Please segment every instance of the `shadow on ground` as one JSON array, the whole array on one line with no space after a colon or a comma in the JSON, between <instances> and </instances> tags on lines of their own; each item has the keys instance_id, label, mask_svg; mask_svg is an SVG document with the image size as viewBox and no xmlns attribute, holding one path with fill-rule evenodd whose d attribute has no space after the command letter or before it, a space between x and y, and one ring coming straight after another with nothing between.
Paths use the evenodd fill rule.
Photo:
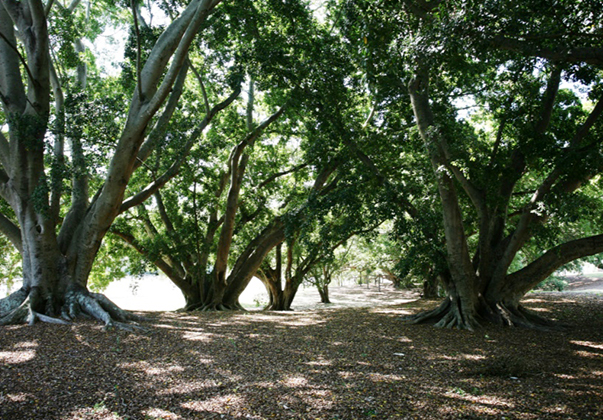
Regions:
<instances>
[{"instance_id":1,"label":"shadow on ground","mask_svg":"<svg viewBox=\"0 0 603 420\"><path fill-rule=\"evenodd\" d=\"M0 330L0 419L183 419L204 418L239 419L297 418L301 419L422 418L461 418L578 419L603 417L603 298L596 296L565 294L529 294L525 304L542 314L569 324L569 329L547 333L514 329L486 328L474 333L402 324L400 316L433 306L437 302L419 301L402 305L309 312L277 313L273 312L188 314L164 313L148 314L151 334L129 334L113 331L105 332L95 323L86 322L72 326L44 325L6 327Z\"/></svg>"}]
</instances>

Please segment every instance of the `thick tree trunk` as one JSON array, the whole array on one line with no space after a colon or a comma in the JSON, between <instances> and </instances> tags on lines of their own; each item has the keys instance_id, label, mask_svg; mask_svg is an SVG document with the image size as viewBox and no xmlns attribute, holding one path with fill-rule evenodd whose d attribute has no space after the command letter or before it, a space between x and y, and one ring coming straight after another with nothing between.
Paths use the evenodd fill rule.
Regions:
<instances>
[{"instance_id":1,"label":"thick tree trunk","mask_svg":"<svg viewBox=\"0 0 603 420\"><path fill-rule=\"evenodd\" d=\"M75 264L67 259L59 252L57 243L39 238L24 239L25 248L23 254L24 258L23 273L24 282L22 288L4 299L0 300L0 325L16 324L27 322L31 324L38 320L49 322L66 324L80 317L94 318L103 322L106 328L116 326L124 329L131 330L137 327L126 322L139 320L140 318L121 309L102 294L90 293L83 284L78 283L69 273L74 269L69 266Z\"/></svg>"}]
</instances>

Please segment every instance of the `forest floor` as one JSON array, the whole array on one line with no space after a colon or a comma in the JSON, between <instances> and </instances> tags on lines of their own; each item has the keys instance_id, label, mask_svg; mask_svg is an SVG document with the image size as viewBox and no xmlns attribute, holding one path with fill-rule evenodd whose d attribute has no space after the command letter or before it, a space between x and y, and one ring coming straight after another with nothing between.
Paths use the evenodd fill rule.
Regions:
<instances>
[{"instance_id":1,"label":"forest floor","mask_svg":"<svg viewBox=\"0 0 603 420\"><path fill-rule=\"evenodd\" d=\"M436 306L437 302L416 300L416 294L403 297L398 290L384 289L371 292L377 304L367 307L343 307L289 312L145 313L147 333L106 332L96 323L87 321L68 326L43 324L0 328L0 419L378 419L411 418L424 419L574 419L603 418L603 293L565 292L530 293L524 305L567 326L563 329L549 332L487 327L475 332L438 330L428 325L409 325L401 322L401 316ZM570 290L593 284L577 285L576 279ZM386 299L390 293L394 303Z\"/></svg>"}]
</instances>

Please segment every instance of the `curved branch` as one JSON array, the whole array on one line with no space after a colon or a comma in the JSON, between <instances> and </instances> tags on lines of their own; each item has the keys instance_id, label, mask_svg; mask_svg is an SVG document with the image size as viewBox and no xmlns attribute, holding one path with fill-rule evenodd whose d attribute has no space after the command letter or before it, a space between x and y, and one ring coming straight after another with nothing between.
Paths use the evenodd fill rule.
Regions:
<instances>
[{"instance_id":1,"label":"curved branch","mask_svg":"<svg viewBox=\"0 0 603 420\"><path fill-rule=\"evenodd\" d=\"M562 71L560 66L556 66L553 70L550 77L544 94L542 110L540 118L536 125L535 130L537 134L543 134L549 125L551 118L561 79L561 73Z\"/></svg>"},{"instance_id":2,"label":"curved branch","mask_svg":"<svg viewBox=\"0 0 603 420\"><path fill-rule=\"evenodd\" d=\"M143 94L141 80L141 47L140 32L138 20L138 11L136 5L135 0L131 0L131 9L133 17L134 23L134 27L136 35L137 47L136 65L137 85L139 96L143 99Z\"/></svg>"},{"instance_id":3,"label":"curved branch","mask_svg":"<svg viewBox=\"0 0 603 420\"><path fill-rule=\"evenodd\" d=\"M177 273L177 271L162 259L159 258L151 262L158 268L178 287L186 293L192 294L193 291L189 283ZM148 251L134 238L134 236L124 231L122 231L114 227L110 228L110 233L111 233L120 239L137 252L150 260Z\"/></svg>"},{"instance_id":4,"label":"curved branch","mask_svg":"<svg viewBox=\"0 0 603 420\"><path fill-rule=\"evenodd\" d=\"M142 145L138 153L136 162L134 165L134 170L138 169L151 154L157 145L157 144L164 136L167 130L167 127L179 103L184 87L189 66L185 63L180 71L180 73L174 84L172 92L164 109L161 115L158 119L147 139Z\"/></svg>"},{"instance_id":5,"label":"curved branch","mask_svg":"<svg viewBox=\"0 0 603 420\"><path fill-rule=\"evenodd\" d=\"M8 219L4 214L0 213L0 230L10 241L21 254L23 250L21 232L18 226Z\"/></svg>"},{"instance_id":6,"label":"curved branch","mask_svg":"<svg viewBox=\"0 0 603 420\"><path fill-rule=\"evenodd\" d=\"M146 187L138 193L123 201L119 209L119 213L122 213L133 207L142 203L151 196L173 178L177 175L182 165L185 161L189 151L216 114L230 105L237 98L240 93L240 88L237 88L226 100L215 106L211 111L196 128L190 136L188 141L179 154L179 158L175 160L171 166L158 178L151 184Z\"/></svg>"},{"instance_id":7,"label":"curved branch","mask_svg":"<svg viewBox=\"0 0 603 420\"><path fill-rule=\"evenodd\" d=\"M511 293L518 293L525 294L563 265L580 258L603 252L603 234L570 241L557 246L547 251L540 257L522 269L506 276L504 289Z\"/></svg>"},{"instance_id":8,"label":"curved branch","mask_svg":"<svg viewBox=\"0 0 603 420\"><path fill-rule=\"evenodd\" d=\"M283 172L276 173L270 176L259 184L257 188L258 190L261 189L273 181L279 178L280 177L293 173L306 167L310 164L307 163L303 163Z\"/></svg>"}]
</instances>

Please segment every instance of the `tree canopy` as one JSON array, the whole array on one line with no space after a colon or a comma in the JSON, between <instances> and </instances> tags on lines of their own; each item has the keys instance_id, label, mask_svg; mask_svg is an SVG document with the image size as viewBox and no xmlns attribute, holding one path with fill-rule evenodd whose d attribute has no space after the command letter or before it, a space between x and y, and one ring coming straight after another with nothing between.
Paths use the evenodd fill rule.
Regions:
<instances>
[{"instance_id":1,"label":"tree canopy","mask_svg":"<svg viewBox=\"0 0 603 420\"><path fill-rule=\"evenodd\" d=\"M271 309L289 309L297 288L305 278L318 283L326 300L333 268L342 266L340 250L359 234L373 253L386 253L398 260L387 264L387 275L400 284L410 277L425 280L424 294L433 296L439 281L447 297L438 309L409 319L414 322L433 321L440 326L473 329L485 322L541 328L550 324L522 307L522 296L562 266L603 252L601 182L602 161L602 9L595 1L391 1L333 0L319 4L302 0L117 2L2 0L0 4L0 95L3 124L0 139L0 248L14 247L22 261L23 287L0 302L0 324L33 321L68 322L85 313L107 324L128 328L133 318L102 295L89 292L91 276L104 284L114 276L155 268L164 272L185 295L188 310L239 309L238 297L255 274L268 286ZM89 48L109 27L124 36L124 57L102 57ZM369 234L387 221L388 239L375 242ZM11 258L1 268L9 281L20 272ZM119 74L102 70L108 60L119 61ZM99 261L99 252L111 255Z\"/></svg>"}]
</instances>

